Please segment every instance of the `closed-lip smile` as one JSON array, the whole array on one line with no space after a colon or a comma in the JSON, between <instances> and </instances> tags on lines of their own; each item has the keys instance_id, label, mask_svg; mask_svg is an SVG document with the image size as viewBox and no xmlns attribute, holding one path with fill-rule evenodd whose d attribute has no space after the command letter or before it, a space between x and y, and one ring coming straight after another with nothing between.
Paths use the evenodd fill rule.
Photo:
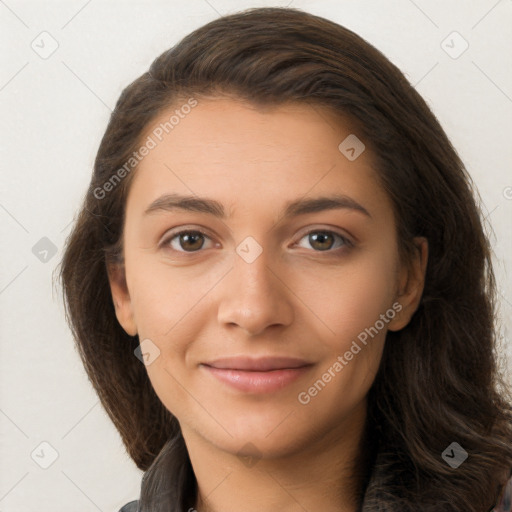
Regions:
<instances>
[{"instance_id":1,"label":"closed-lip smile","mask_svg":"<svg viewBox=\"0 0 512 512\"><path fill-rule=\"evenodd\" d=\"M267 356L267 357L256 358L246 357L234 357L220 358L203 364L216 368L223 369L230 369L250 371L271 371L279 369L290 369L297 368L311 364L304 360L296 358Z\"/></svg>"},{"instance_id":2,"label":"closed-lip smile","mask_svg":"<svg viewBox=\"0 0 512 512\"><path fill-rule=\"evenodd\" d=\"M235 389L248 393L262 393L280 390L308 371L313 364L303 359L284 356L269 356L256 358L244 356L220 358L200 364L204 368L217 379Z\"/></svg>"}]
</instances>

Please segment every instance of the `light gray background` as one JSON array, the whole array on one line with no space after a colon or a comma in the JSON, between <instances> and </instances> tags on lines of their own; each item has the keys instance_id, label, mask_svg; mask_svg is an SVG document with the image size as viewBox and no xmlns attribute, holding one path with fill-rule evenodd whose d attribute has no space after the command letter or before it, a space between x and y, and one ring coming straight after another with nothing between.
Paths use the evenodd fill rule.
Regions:
<instances>
[{"instance_id":1,"label":"light gray background","mask_svg":"<svg viewBox=\"0 0 512 512\"><path fill-rule=\"evenodd\" d=\"M70 231L73 217L89 182L94 156L112 109L122 89L149 67L152 60L190 31L223 14L250 7L291 5L331 19L359 33L398 65L430 105L459 152L479 190L490 226L501 300L503 366L510 378L512 363L510 342L512 301L511 269L512 159L511 129L512 125L512 0L448 1L400 0L236 2L232 0L153 1L89 0L27 2L0 0L0 102L1 108L0 163L3 178L0 199L1 238L0 293L1 323L0 512L113 511L131 499L138 498L141 474L126 453L120 439L86 377L65 321L60 293L52 289L52 273L62 255L63 242ZM49 50L52 41L42 31L47 31L60 46L45 60L30 45ZM454 30L470 45L458 58L452 58L464 42L452 34L444 44L452 47L450 56L441 45ZM52 449L41 442L49 443L59 456L46 470L39 465L51 462ZM47 237L56 248L56 254L42 252L49 243L41 238Z\"/></svg>"}]
</instances>

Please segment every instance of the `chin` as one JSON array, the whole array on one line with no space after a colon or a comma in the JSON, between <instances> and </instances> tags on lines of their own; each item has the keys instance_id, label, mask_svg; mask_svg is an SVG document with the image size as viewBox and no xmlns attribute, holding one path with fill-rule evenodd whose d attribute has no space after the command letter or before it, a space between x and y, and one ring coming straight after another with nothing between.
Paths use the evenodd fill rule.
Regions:
<instances>
[{"instance_id":1,"label":"chin","mask_svg":"<svg viewBox=\"0 0 512 512\"><path fill-rule=\"evenodd\" d=\"M276 414L258 415L252 415L246 414L231 418L225 416L218 421L225 426L231 436L227 435L222 429L223 435L219 436L218 431L207 436L212 444L216 444L221 449L241 457L260 457L272 459L287 455L308 444L308 432L313 430L304 423L299 430L289 410L285 415L281 409Z\"/></svg>"}]
</instances>

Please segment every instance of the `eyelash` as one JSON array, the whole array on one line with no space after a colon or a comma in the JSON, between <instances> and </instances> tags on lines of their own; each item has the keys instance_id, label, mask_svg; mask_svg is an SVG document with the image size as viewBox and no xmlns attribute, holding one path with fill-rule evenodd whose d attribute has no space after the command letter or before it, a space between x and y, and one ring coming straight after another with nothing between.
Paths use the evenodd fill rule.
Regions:
<instances>
[{"instance_id":1,"label":"eyelash","mask_svg":"<svg viewBox=\"0 0 512 512\"><path fill-rule=\"evenodd\" d=\"M302 235L299 241L314 233L319 233L331 235L339 238L343 243L341 246L334 249L330 248L323 251L313 249L313 252L322 253L335 253L346 250L354 246L354 244L346 237L337 232L325 229L313 229ZM165 249L169 249L175 252L186 254L193 254L202 252L202 248L195 251L189 251L172 249L170 245L173 240L184 234L199 234L210 239L210 236L200 229L185 229L179 231L170 233L161 243L160 246Z\"/></svg>"}]
</instances>

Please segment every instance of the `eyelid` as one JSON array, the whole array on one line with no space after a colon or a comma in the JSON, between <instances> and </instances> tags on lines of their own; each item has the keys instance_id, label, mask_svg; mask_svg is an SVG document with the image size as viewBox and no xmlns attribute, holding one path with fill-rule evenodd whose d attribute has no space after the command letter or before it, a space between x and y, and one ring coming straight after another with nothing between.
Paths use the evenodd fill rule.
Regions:
<instances>
[{"instance_id":1,"label":"eyelid","mask_svg":"<svg viewBox=\"0 0 512 512\"><path fill-rule=\"evenodd\" d=\"M188 232L199 233L203 235L208 238L212 239L212 236L204 228L196 226L182 225L183 226L178 226L169 230L163 235L158 243L158 247L160 248L164 246L169 245L171 240L184 232ZM190 252L191 255L194 252ZM194 251L197 252L202 252L200 251Z\"/></svg>"},{"instance_id":2,"label":"eyelid","mask_svg":"<svg viewBox=\"0 0 512 512\"><path fill-rule=\"evenodd\" d=\"M343 241L342 246L336 248L323 251L316 251L311 248L311 252L318 253L335 254L341 251L354 247L355 243L352 236L339 232L339 228L327 227L323 226L310 226L299 231L293 246L297 245L303 238L312 233L327 233L339 238ZM158 244L158 248L171 250L171 251L190 255L204 252L202 248L196 251L188 251L172 249L170 246L171 241L180 234L189 232L198 233L211 240L213 237L209 234L207 230L196 225L182 225L169 230L162 236L161 240ZM217 245L214 241L214 245Z\"/></svg>"},{"instance_id":3,"label":"eyelid","mask_svg":"<svg viewBox=\"0 0 512 512\"><path fill-rule=\"evenodd\" d=\"M299 235L297 237L298 242L307 235L318 232L324 232L332 234L342 238L347 246L353 247L355 244L354 238L344 232L340 232L340 228L331 227L327 227L323 226L316 226L305 228L306 232L301 230ZM327 252L334 252L332 251L324 251ZM316 252L321 252L320 250Z\"/></svg>"}]
</instances>

